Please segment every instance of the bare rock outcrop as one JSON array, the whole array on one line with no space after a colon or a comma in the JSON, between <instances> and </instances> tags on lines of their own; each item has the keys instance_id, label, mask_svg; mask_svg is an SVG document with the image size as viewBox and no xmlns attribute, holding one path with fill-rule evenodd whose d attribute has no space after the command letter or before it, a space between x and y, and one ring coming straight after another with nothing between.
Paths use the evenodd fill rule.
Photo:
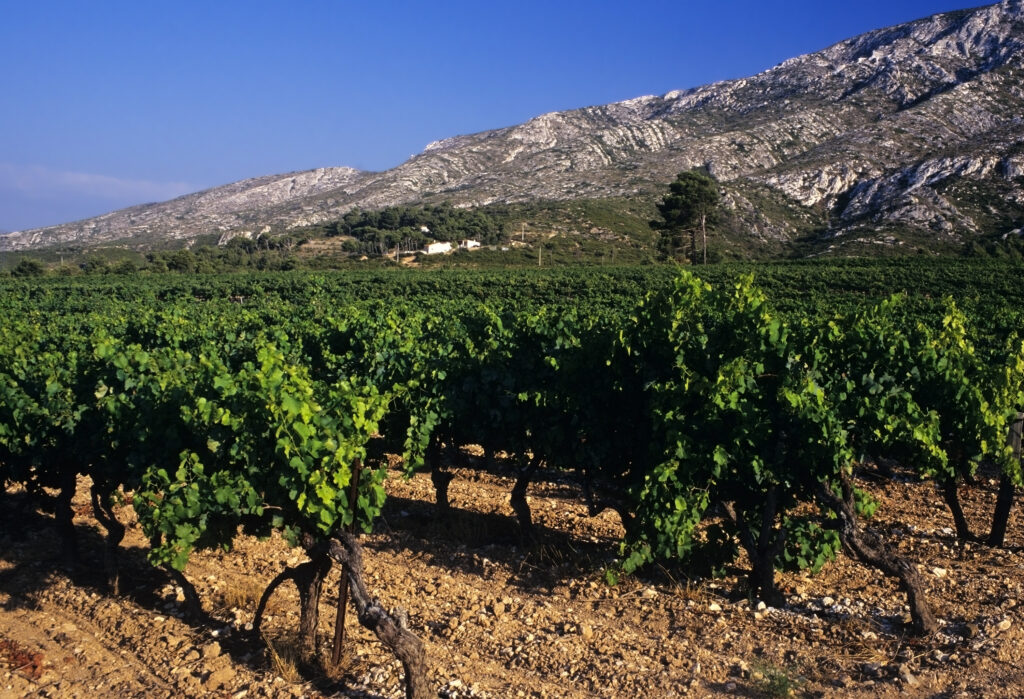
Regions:
<instances>
[{"instance_id":1,"label":"bare rock outcrop","mask_svg":"<svg viewBox=\"0 0 1024 699\"><path fill-rule=\"evenodd\" d=\"M191 238L265 229L279 231L334 220L353 208L378 208L402 203L447 201L459 206L590 197L657 197L678 171L705 166L740 206L751 188L766 187L789 206L825 213L822 235L889 235L889 229L907 228L958 238L989 231L952 182L972 181L1024 212L1024 16L1021 0L1005 0L994 5L942 14L857 36L813 54L796 57L755 76L611 104L542 115L520 125L436 141L400 166L377 174L336 167L247 180L157 204L139 206L80 222L6 235L0 241L8 249L117 242L138 245L165 238ZM788 235L793 222L780 219L752 225L751 235ZM759 220L778 215L753 208Z\"/></svg>"}]
</instances>

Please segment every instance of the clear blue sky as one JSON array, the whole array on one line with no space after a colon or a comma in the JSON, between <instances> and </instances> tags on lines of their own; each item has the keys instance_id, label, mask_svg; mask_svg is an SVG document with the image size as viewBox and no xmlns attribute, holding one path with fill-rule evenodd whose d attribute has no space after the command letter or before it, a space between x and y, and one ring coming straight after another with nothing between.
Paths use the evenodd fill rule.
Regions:
<instances>
[{"instance_id":1,"label":"clear blue sky","mask_svg":"<svg viewBox=\"0 0 1024 699\"><path fill-rule=\"evenodd\" d=\"M17 230L69 221L255 176L327 166L380 170L396 166L433 140L520 123L542 113L605 103L754 74L793 56L813 51L865 31L965 6L953 0L761 1L601 0L378 2L355 0L230 1L156 0L0 0L0 230Z\"/></svg>"}]
</instances>

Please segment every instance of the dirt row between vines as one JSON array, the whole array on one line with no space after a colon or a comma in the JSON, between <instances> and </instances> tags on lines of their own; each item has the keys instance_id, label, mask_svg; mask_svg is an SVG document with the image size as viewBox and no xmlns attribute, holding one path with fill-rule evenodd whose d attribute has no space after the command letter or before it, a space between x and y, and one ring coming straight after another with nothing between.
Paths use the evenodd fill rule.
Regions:
<instances>
[{"instance_id":1,"label":"dirt row between vines","mask_svg":"<svg viewBox=\"0 0 1024 699\"><path fill-rule=\"evenodd\" d=\"M1006 551L956 543L949 515L931 484L895 481L866 485L882 503L871 525L920 565L942 631L920 640L905 634L906 602L892 581L843 557L817 575L781 574L788 604L776 610L734 595L740 571L720 579L686 581L678 571L661 570L608 587L602 577L614 560L621 525L612 513L589 518L573 484L553 482L531 485L530 500L541 543L523 549L508 501L513 479L507 475L459 469L450 489L454 510L447 523L436 522L429 476L390 479L388 506L374 534L362 536L369 587L388 606L402 606L426 647L432 682L443 697L824 696L1019 696L1024 689L1024 604L1019 604L1024 583L1024 528L1019 508L1013 513ZM298 621L298 596L288 583L272 597L262 639L249 630L258 596L277 572L304 559L281 541L240 538L234 551L195 553L186 572L199 591L211 621L192 625L182 619L182 592L145 562L145 541L128 505L118 513L130 526L121 554L124 595L115 598L104 590L100 538L83 486L75 505L85 567L70 577L60 569L51 516L26 507L16 492L0 500L0 696L97 697L402 697L401 666L350 616L342 666L328 670L298 667L288 659ZM981 530L995 494L988 480L962 493L973 524ZM320 653L328 658L339 580L332 572L321 609Z\"/></svg>"}]
</instances>

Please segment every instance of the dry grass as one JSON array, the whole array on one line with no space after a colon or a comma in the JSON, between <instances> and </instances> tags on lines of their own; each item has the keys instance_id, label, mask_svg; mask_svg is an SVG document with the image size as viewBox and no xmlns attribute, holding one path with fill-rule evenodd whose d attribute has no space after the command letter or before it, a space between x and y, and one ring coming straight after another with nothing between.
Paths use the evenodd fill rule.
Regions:
<instances>
[{"instance_id":1,"label":"dry grass","mask_svg":"<svg viewBox=\"0 0 1024 699\"><path fill-rule=\"evenodd\" d=\"M672 590L676 598L686 601L692 601L697 604L705 606L718 599L708 590L706 581L695 582L690 580L685 580L681 582L673 580Z\"/></svg>"},{"instance_id":2,"label":"dry grass","mask_svg":"<svg viewBox=\"0 0 1024 699\"><path fill-rule=\"evenodd\" d=\"M264 590L262 583L251 579L245 578L241 579L233 579L229 581L222 581L215 594L215 605L227 609L236 608L249 611L254 611ZM267 613L274 614L274 595L268 602Z\"/></svg>"},{"instance_id":3,"label":"dry grass","mask_svg":"<svg viewBox=\"0 0 1024 699\"><path fill-rule=\"evenodd\" d=\"M303 681L300 669L302 658L302 651L301 642L296 634L285 634L273 639L264 632L263 638L267 646L273 671L285 681L292 684Z\"/></svg>"},{"instance_id":4,"label":"dry grass","mask_svg":"<svg viewBox=\"0 0 1024 699\"><path fill-rule=\"evenodd\" d=\"M864 635L870 633L881 634L881 629L879 625L866 618L855 616L850 616L837 621L836 625L843 630L843 636L858 639L844 644L836 651L844 657L859 663L870 662L888 663L891 659L892 653L888 643L881 642L877 636Z\"/></svg>"},{"instance_id":5,"label":"dry grass","mask_svg":"<svg viewBox=\"0 0 1024 699\"><path fill-rule=\"evenodd\" d=\"M339 681L344 677L358 674L368 666L365 660L353 653L354 639L347 639L338 663L334 665L330 646L326 648L319 654L320 666L326 678L335 681Z\"/></svg>"}]
</instances>

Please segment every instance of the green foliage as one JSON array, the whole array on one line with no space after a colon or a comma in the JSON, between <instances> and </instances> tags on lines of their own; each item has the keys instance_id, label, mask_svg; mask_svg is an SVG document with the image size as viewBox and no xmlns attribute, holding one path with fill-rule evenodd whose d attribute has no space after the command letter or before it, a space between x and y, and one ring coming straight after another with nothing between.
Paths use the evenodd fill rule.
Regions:
<instances>
[{"instance_id":1,"label":"green foliage","mask_svg":"<svg viewBox=\"0 0 1024 699\"><path fill-rule=\"evenodd\" d=\"M86 368L77 346L82 337L64 323L43 324L37 319L7 318L4 323L5 331L0 346L0 476L0 482L22 483L31 491L59 487L75 474L83 451L82 444L90 430L89 416L85 407L87 380L82 373Z\"/></svg>"},{"instance_id":2,"label":"green foliage","mask_svg":"<svg viewBox=\"0 0 1024 699\"><path fill-rule=\"evenodd\" d=\"M472 239L488 244L495 243L504 237L503 225L480 208L455 208L447 203L433 206L401 206L369 211L357 210L346 213L341 220L318 227L327 236L341 235L353 237L365 246L356 249L381 253L400 245L407 249L412 249L430 240L457 242L466 239Z\"/></svg>"},{"instance_id":3,"label":"green foliage","mask_svg":"<svg viewBox=\"0 0 1024 699\"><path fill-rule=\"evenodd\" d=\"M185 274L212 274L226 271L243 269L265 271L293 269L297 264L293 251L306 239L290 234L273 236L260 235L253 238L242 236L234 237L225 245L201 244L188 248L147 252L141 271L161 273L166 272ZM124 264L105 269L116 273L125 271Z\"/></svg>"},{"instance_id":4,"label":"green foliage","mask_svg":"<svg viewBox=\"0 0 1024 699\"><path fill-rule=\"evenodd\" d=\"M757 688L765 697L777 698L790 697L799 691L805 680L797 675L793 670L779 667L768 663L756 663L751 670L759 676L754 683Z\"/></svg>"},{"instance_id":5,"label":"green foliage","mask_svg":"<svg viewBox=\"0 0 1024 699\"><path fill-rule=\"evenodd\" d=\"M818 484L846 469L853 458L842 423L822 388L823 381L784 319L771 309L764 294L746 277L725 291L716 291L689 273L680 273L672 290L651 299L641 308L629 349L636 361L636 372L647 396L654 452L642 482L633 487L638 524L627 540L627 571L648 560L667 558L687 559L694 551L698 527L715 505L728 513L725 528L740 541L754 565L754 588L771 595L770 570L786 561L781 558L785 541L797 548L790 560L813 567L819 559L810 553L820 549L812 539L818 532L809 526L784 527L788 512L801 503L813 502Z\"/></svg>"},{"instance_id":6,"label":"green foliage","mask_svg":"<svg viewBox=\"0 0 1024 699\"><path fill-rule=\"evenodd\" d=\"M35 277L42 276L45 272L45 267L40 261L29 258L23 258L12 268L10 273L12 277Z\"/></svg>"},{"instance_id":7,"label":"green foliage","mask_svg":"<svg viewBox=\"0 0 1024 699\"><path fill-rule=\"evenodd\" d=\"M707 173L695 170L680 173L669 186L669 192L656 207L664 220L664 227L673 228L688 228L698 224L702 218L710 218L715 215L720 196L717 182Z\"/></svg>"},{"instance_id":8,"label":"green foliage","mask_svg":"<svg viewBox=\"0 0 1024 699\"><path fill-rule=\"evenodd\" d=\"M889 455L915 467L921 476L950 482L960 475L973 473L982 458L993 459L1015 482L1020 476L1020 466L1005 443L1009 425L1022 403L1020 389L1024 363L1020 341L1012 336L988 355L977 349L967 316L951 298L943 300L939 322L914 320L906 297L892 297L850 319L830 321L819 345L829 358L832 392L851 428L851 436L860 453Z\"/></svg>"},{"instance_id":9,"label":"green foliage","mask_svg":"<svg viewBox=\"0 0 1024 699\"><path fill-rule=\"evenodd\" d=\"M248 357L233 369L217 347L207 345L191 364L179 363L172 372L184 372L190 390L184 401L176 403L180 417L175 431L176 440L168 443L165 424L162 449L141 453L142 478L134 503L145 533L162 541L152 550L151 559L181 569L194 546L229 546L239 525L254 533L264 534L274 527L295 543L303 533L323 537L354 522L366 529L379 512L384 500L381 471L368 471L361 479L356 513L347 511L347 490L355 461L365 458L365 444L376 430L388 400L375 389L344 378L329 384L313 381L305 367L294 364L277 343L288 340L280 335L273 341L256 338L242 354ZM172 479L166 455L178 453L178 463ZM173 377L156 375L153 380L171 387ZM156 398L180 399L177 393Z\"/></svg>"},{"instance_id":10,"label":"green foliage","mask_svg":"<svg viewBox=\"0 0 1024 699\"><path fill-rule=\"evenodd\" d=\"M1024 400L1024 347L1019 334L1020 269L999 264L887 265L852 262L824 267L808 264L758 268L760 287L742 266L671 275L663 268L509 273L282 274L259 276L123 276L7 280L0 295L0 479L41 492L86 473L107 497L123 489L133 500L156 562L182 569L196 547L229 547L239 531L320 539L352 523L367 530L383 505L383 467L364 469L354 512L345 497L355 460L385 450L405 453L408 470L433 465L441 445L476 444L574 474L595 511L609 504L621 512L626 529L621 567L609 570L609 581L652 561L670 561L698 574L719 573L747 551L753 590L771 594L775 568L817 570L837 553L835 521L818 497L851 471L855 455L897 458L925 477L947 482L992 459L1018 485L1021 468L1004 446L1008 421ZM870 517L879 503L855 492L858 515ZM940 289L955 289L958 300L944 300ZM1005 313L980 313L998 301ZM912 292L889 297L892 287Z\"/></svg>"},{"instance_id":11,"label":"green foliage","mask_svg":"<svg viewBox=\"0 0 1024 699\"><path fill-rule=\"evenodd\" d=\"M718 184L709 174L699 171L687 171L679 174L669 186L669 191L657 206L663 221L652 222L652 226L661 232L658 243L658 251L667 259L676 259L686 246L685 237L690 237L689 260L695 264L699 261L695 234L700 231L704 240L703 258L706 263L707 253L706 242L707 226L713 226L717 221L720 196Z\"/></svg>"},{"instance_id":12,"label":"green foliage","mask_svg":"<svg viewBox=\"0 0 1024 699\"><path fill-rule=\"evenodd\" d=\"M786 542L777 565L780 569L792 572L805 571L815 574L819 572L825 564L835 559L841 547L838 533L833 529L826 529L812 519L797 517L786 517L782 525L787 534Z\"/></svg>"}]
</instances>

